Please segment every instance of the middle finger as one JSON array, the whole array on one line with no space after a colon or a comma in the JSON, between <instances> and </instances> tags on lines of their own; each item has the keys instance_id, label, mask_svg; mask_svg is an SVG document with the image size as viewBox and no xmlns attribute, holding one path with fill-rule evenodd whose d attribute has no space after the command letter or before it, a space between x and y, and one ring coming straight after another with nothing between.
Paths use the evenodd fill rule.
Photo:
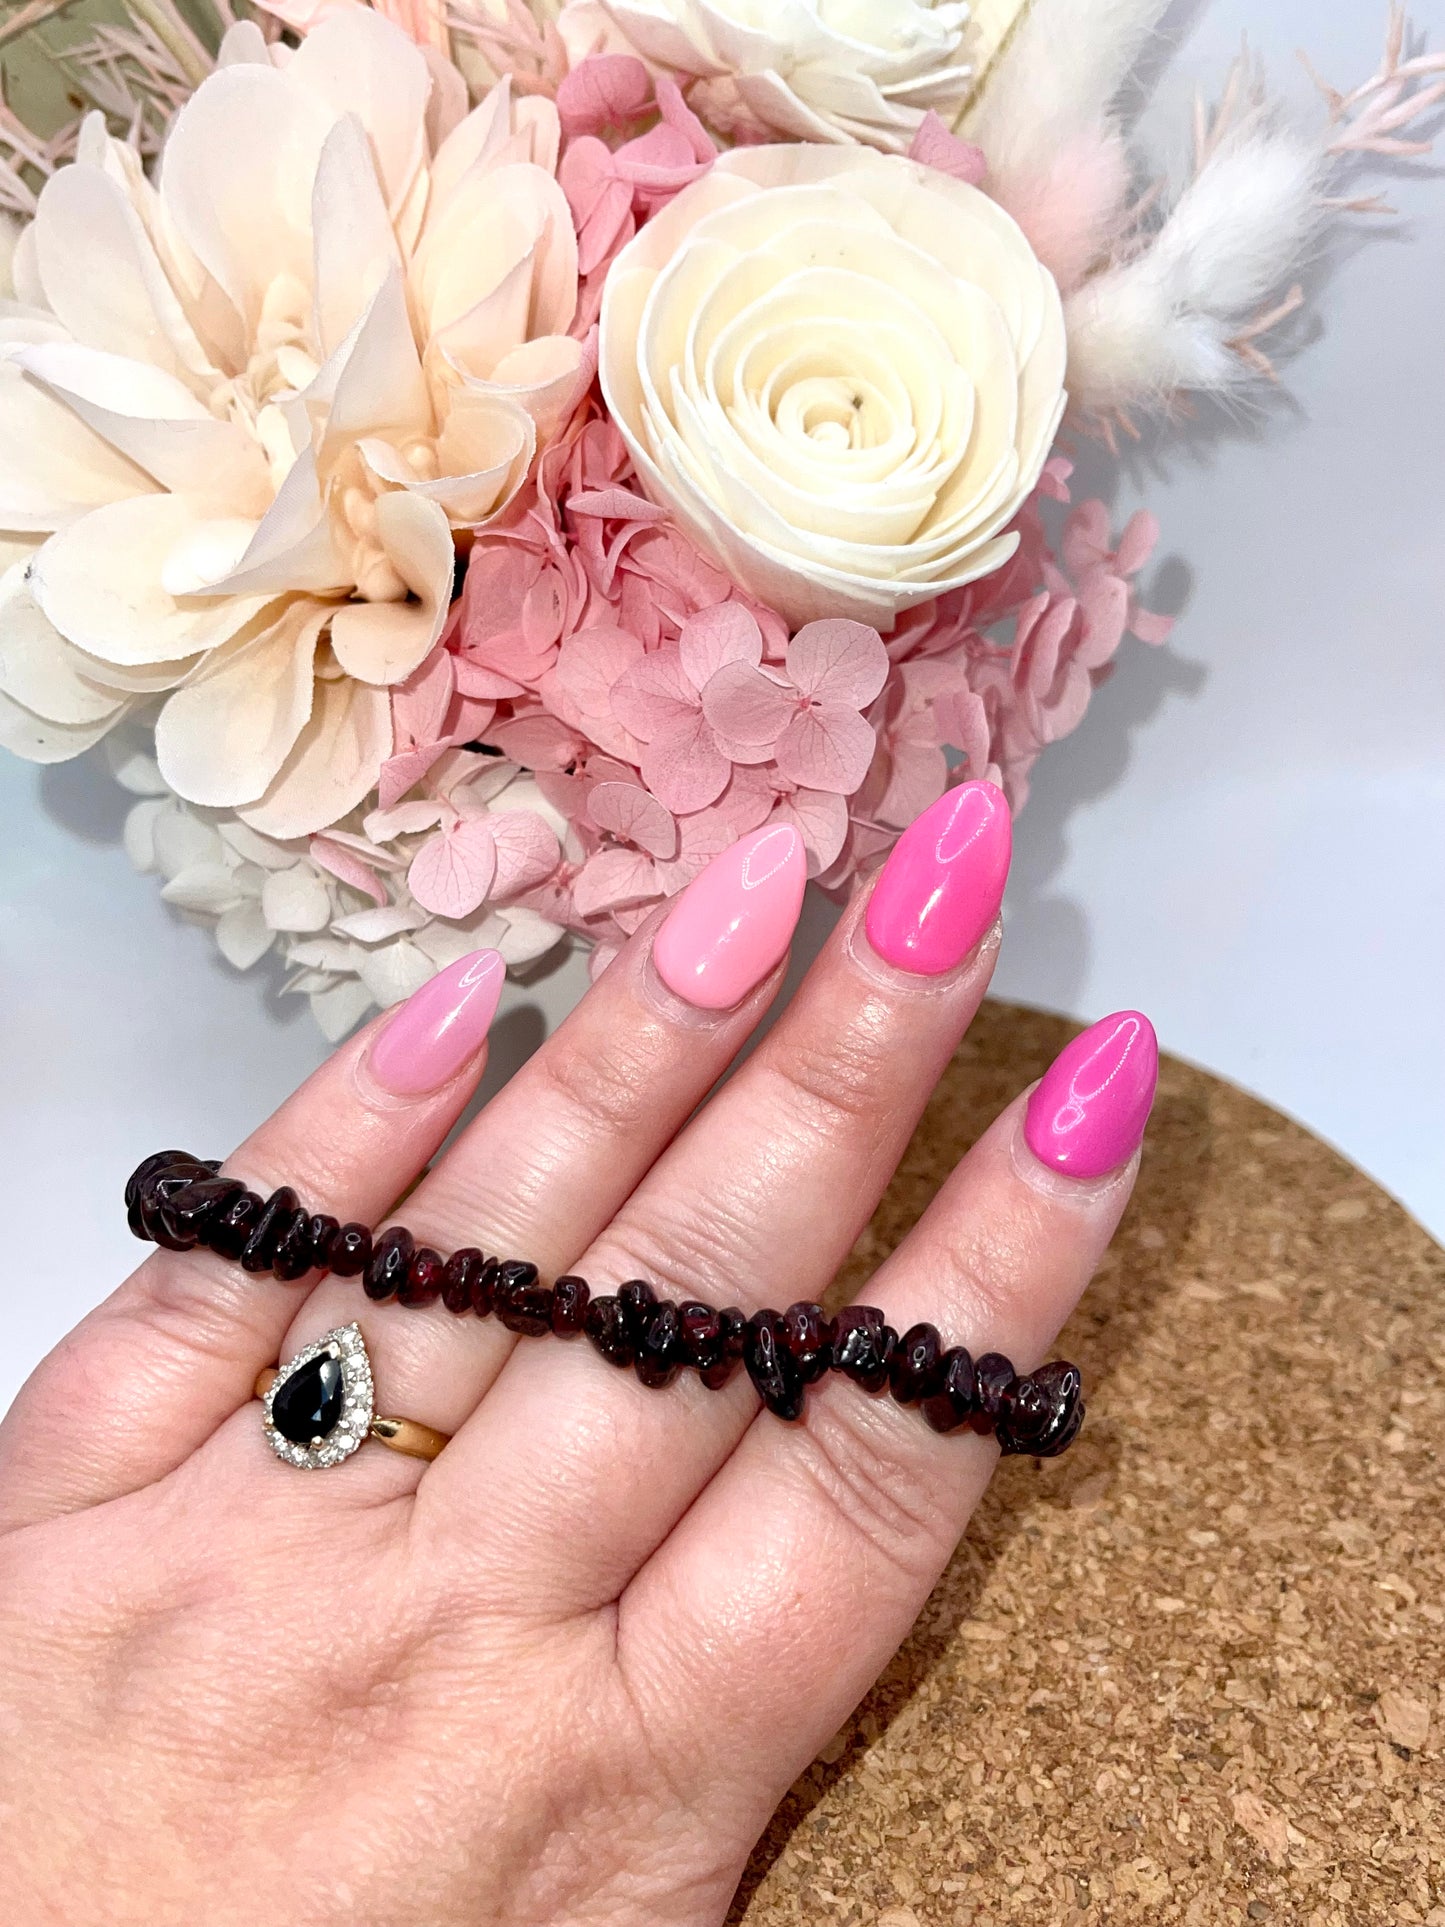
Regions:
<instances>
[{"instance_id":1,"label":"middle finger","mask_svg":"<svg viewBox=\"0 0 1445 1927\"><path fill-rule=\"evenodd\" d=\"M752 1310L816 1298L824 1290L874 1209L942 1071L984 995L997 951L996 923L1011 847L1007 804L993 785L976 781L950 791L903 835L867 902L854 902L771 1036L653 1169L577 1267L600 1293L642 1276L671 1298ZM734 1446L756 1411L756 1396L743 1373L722 1392L707 1391L691 1372L660 1398L629 1372L606 1370L589 1344L518 1351L421 1490L455 1534L465 1490L484 1478L490 1497L482 1532L490 1560L510 1534L523 1565L546 1560L560 1604L583 1606L612 1597L664 1537Z\"/></svg>"}]
</instances>

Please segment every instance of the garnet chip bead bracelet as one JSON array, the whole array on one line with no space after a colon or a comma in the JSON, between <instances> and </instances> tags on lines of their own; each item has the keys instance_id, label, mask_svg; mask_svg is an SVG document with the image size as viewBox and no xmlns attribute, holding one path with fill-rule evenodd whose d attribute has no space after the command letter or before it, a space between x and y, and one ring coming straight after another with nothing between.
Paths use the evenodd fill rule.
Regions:
<instances>
[{"instance_id":1,"label":"garnet chip bead bracelet","mask_svg":"<svg viewBox=\"0 0 1445 1927\"><path fill-rule=\"evenodd\" d=\"M876 1307L853 1303L830 1318L816 1302L754 1312L660 1299L650 1283L633 1279L607 1295L593 1295L586 1280L569 1274L545 1285L534 1264L489 1257L471 1246L444 1257L396 1225L374 1236L367 1226L308 1212L288 1185L263 1199L237 1179L218 1176L219 1163L169 1149L143 1160L124 1188L129 1225L136 1236L177 1252L202 1245L249 1270L293 1282L315 1269L360 1279L368 1298L416 1307L439 1301L454 1315L496 1316L507 1329L524 1336L585 1334L603 1358L652 1387L664 1387L687 1367L710 1389L721 1389L742 1364L767 1409L785 1420L802 1416L806 1387L834 1370L873 1394L888 1390L901 1405L917 1405L931 1428L944 1434L966 1426L996 1436L1004 1453L1057 1457L1076 1437L1084 1416L1081 1375L1073 1364L1057 1360L1021 1376L999 1352L973 1358L964 1347L946 1348L932 1324L920 1323L899 1336Z\"/></svg>"}]
</instances>

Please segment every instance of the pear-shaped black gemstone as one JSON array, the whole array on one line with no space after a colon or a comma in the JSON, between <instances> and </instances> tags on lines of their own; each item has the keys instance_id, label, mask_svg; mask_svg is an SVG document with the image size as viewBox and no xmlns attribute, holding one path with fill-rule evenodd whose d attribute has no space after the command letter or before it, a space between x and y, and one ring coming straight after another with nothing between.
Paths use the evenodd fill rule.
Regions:
<instances>
[{"instance_id":1,"label":"pear-shaped black gemstone","mask_svg":"<svg viewBox=\"0 0 1445 1927\"><path fill-rule=\"evenodd\" d=\"M271 1408L271 1417L277 1431L290 1442L308 1448L315 1439L324 1439L335 1427L342 1414L344 1389L341 1359L323 1353L298 1368L275 1391Z\"/></svg>"}]
</instances>

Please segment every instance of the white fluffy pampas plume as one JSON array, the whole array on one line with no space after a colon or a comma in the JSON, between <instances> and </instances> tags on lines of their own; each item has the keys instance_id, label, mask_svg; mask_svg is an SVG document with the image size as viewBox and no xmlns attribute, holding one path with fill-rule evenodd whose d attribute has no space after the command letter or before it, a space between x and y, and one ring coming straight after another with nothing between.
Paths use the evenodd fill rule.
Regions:
<instances>
[{"instance_id":1,"label":"white fluffy pampas plume","mask_svg":"<svg viewBox=\"0 0 1445 1927\"><path fill-rule=\"evenodd\" d=\"M1346 95L1320 83L1328 115L1314 131L1290 124L1246 56L1234 64L1215 110L1197 107L1191 176L1171 202L1156 186L1130 207L1131 161L1113 111L1118 92L1166 10L1164 0L1033 0L961 123L988 156L990 190L1013 213L1064 290L1070 349L1068 383L1076 414L1094 420L1107 436L1132 429L1131 410L1166 405L1182 391L1226 391L1273 373L1258 340L1300 303L1295 279L1323 244L1325 227L1336 210L1381 211L1378 201L1337 199L1339 172L1350 159L1424 153L1430 143L1405 136L1445 95L1445 54L1406 54L1407 23L1398 5L1390 11L1383 61L1369 80Z\"/></svg>"},{"instance_id":2,"label":"white fluffy pampas plume","mask_svg":"<svg viewBox=\"0 0 1445 1927\"><path fill-rule=\"evenodd\" d=\"M1321 194L1325 164L1320 145L1268 124L1262 109L1213 145L1158 230L1134 258L1085 282L1068 300L1069 386L1077 406L1101 416L1116 415L1137 403L1166 398L1179 389L1220 390L1258 373L1258 363L1241 352L1251 338L1295 303L1291 293L1269 311L1268 300L1314 251L1326 214Z\"/></svg>"},{"instance_id":3,"label":"white fluffy pampas plume","mask_svg":"<svg viewBox=\"0 0 1445 1927\"><path fill-rule=\"evenodd\" d=\"M1117 426L1132 432L1130 409L1166 404L1179 391L1224 391L1274 372L1258 340L1301 303L1301 290L1290 284L1322 245L1326 223L1339 210L1388 211L1374 198L1342 199L1332 192L1345 165L1363 158L1424 153L1431 143L1405 134L1445 98L1445 54L1406 55L1407 23L1399 7L1391 7L1383 59L1375 75L1347 95L1317 82L1328 106L1326 121L1313 135L1289 124L1245 56L1235 63L1213 114L1197 104L1192 176L1170 206L1141 207L1133 232L1117 244L1113 261L1068 292L1069 386L1076 411L1094 417L1109 437Z\"/></svg>"},{"instance_id":4,"label":"white fluffy pampas plume","mask_svg":"<svg viewBox=\"0 0 1445 1927\"><path fill-rule=\"evenodd\" d=\"M1123 136L1111 113L1112 104L1167 7L1167 0L1031 0L963 119L960 130L988 156L990 192L1013 214L1065 292L1108 252L1119 230L1130 187L1129 160Z\"/></svg>"}]
</instances>

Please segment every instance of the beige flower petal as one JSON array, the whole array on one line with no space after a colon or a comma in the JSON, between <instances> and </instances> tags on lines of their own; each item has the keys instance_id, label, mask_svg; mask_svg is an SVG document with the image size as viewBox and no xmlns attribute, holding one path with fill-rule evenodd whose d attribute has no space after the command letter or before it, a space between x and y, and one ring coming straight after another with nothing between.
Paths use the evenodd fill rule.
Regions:
<instances>
[{"instance_id":1,"label":"beige flower petal","mask_svg":"<svg viewBox=\"0 0 1445 1927\"><path fill-rule=\"evenodd\" d=\"M170 494L140 495L97 508L50 539L39 553L31 570L32 594L52 623L74 644L102 660L137 665L171 661L218 646L246 627L270 599L266 596L235 595L218 598L174 598L163 588L167 556L210 519L206 505L192 497Z\"/></svg>"},{"instance_id":2,"label":"beige flower petal","mask_svg":"<svg viewBox=\"0 0 1445 1927\"><path fill-rule=\"evenodd\" d=\"M431 410L407 307L406 294L399 272L390 270L377 289L360 321L318 376L309 397L316 404L329 399L330 405L318 458L323 475L348 445L364 435L406 439L431 428Z\"/></svg>"},{"instance_id":3,"label":"beige flower petal","mask_svg":"<svg viewBox=\"0 0 1445 1927\"><path fill-rule=\"evenodd\" d=\"M44 531L62 528L91 509L148 491L155 486L150 477L107 444L66 405L29 376L12 357L0 359L0 528Z\"/></svg>"},{"instance_id":4,"label":"beige flower petal","mask_svg":"<svg viewBox=\"0 0 1445 1927\"><path fill-rule=\"evenodd\" d=\"M0 690L0 747L33 763L50 764L70 760L95 744L124 714L123 707L110 716L89 724L71 726L44 720Z\"/></svg>"},{"instance_id":5,"label":"beige flower petal","mask_svg":"<svg viewBox=\"0 0 1445 1927\"><path fill-rule=\"evenodd\" d=\"M167 489L223 497L240 512L260 516L272 495L268 467L260 445L234 422L216 419L179 379L146 363L72 344L53 343L15 351L12 359L107 443Z\"/></svg>"},{"instance_id":6,"label":"beige flower petal","mask_svg":"<svg viewBox=\"0 0 1445 1927\"><path fill-rule=\"evenodd\" d=\"M332 356L365 313L389 272L401 273L401 259L365 130L352 114L333 127L322 149L313 193L312 214L314 233L314 303L317 336L323 355Z\"/></svg>"},{"instance_id":7,"label":"beige flower petal","mask_svg":"<svg viewBox=\"0 0 1445 1927\"><path fill-rule=\"evenodd\" d=\"M343 592L352 585L349 561L338 550L319 486L314 455L308 449L296 462L231 573L213 578L210 594L265 596L289 592L325 595Z\"/></svg>"},{"instance_id":8,"label":"beige flower petal","mask_svg":"<svg viewBox=\"0 0 1445 1927\"><path fill-rule=\"evenodd\" d=\"M43 188L33 229L36 271L48 305L79 343L149 364L197 388L219 378L163 266L144 223L123 186L100 166L79 161L54 173Z\"/></svg>"},{"instance_id":9,"label":"beige flower petal","mask_svg":"<svg viewBox=\"0 0 1445 1927\"><path fill-rule=\"evenodd\" d=\"M260 634L214 652L189 681L168 698L156 725L156 753L161 772L170 787L189 801L218 807L255 802L280 771L313 710L313 664L319 635L330 612L326 605L299 600L285 606L275 623Z\"/></svg>"},{"instance_id":10,"label":"beige flower petal","mask_svg":"<svg viewBox=\"0 0 1445 1927\"><path fill-rule=\"evenodd\" d=\"M511 125L512 98L510 80L504 76L440 145L430 163L430 190L426 221L438 218L461 182L474 170L493 166L500 151L512 140Z\"/></svg>"},{"instance_id":11,"label":"beige flower petal","mask_svg":"<svg viewBox=\"0 0 1445 1927\"><path fill-rule=\"evenodd\" d=\"M528 264L530 328L512 336L513 343L532 334L566 334L575 315L577 292L577 247L575 229L565 195L552 176L531 164L519 164L466 176L436 220L427 224L412 265L411 286L428 333L436 336L487 300L522 263Z\"/></svg>"},{"instance_id":12,"label":"beige flower petal","mask_svg":"<svg viewBox=\"0 0 1445 1927\"><path fill-rule=\"evenodd\" d=\"M315 707L281 772L260 801L239 811L244 821L267 835L288 838L321 831L354 810L376 786L382 764L392 749L391 711L387 692L344 678L317 681Z\"/></svg>"},{"instance_id":13,"label":"beige flower petal","mask_svg":"<svg viewBox=\"0 0 1445 1927\"><path fill-rule=\"evenodd\" d=\"M165 211L182 241L225 293L250 329L254 329L268 291L284 276L305 287L311 272L311 191L322 147L337 116L322 97L273 68L244 64L217 70L179 110L162 156L160 190Z\"/></svg>"},{"instance_id":14,"label":"beige flower petal","mask_svg":"<svg viewBox=\"0 0 1445 1927\"><path fill-rule=\"evenodd\" d=\"M66 642L42 614L30 594L23 566L16 564L0 576L0 690L41 718L70 728L112 722L126 705L124 700L86 680L84 672L88 659Z\"/></svg>"},{"instance_id":15,"label":"beige flower petal","mask_svg":"<svg viewBox=\"0 0 1445 1927\"><path fill-rule=\"evenodd\" d=\"M376 503L377 534L386 556L414 598L405 602L382 603L352 602L337 609L331 619L331 642L337 660L347 674L370 684L387 685L403 680L425 659L439 638L449 609L455 550L447 518L441 507L414 492L398 491L382 495Z\"/></svg>"},{"instance_id":16,"label":"beige flower petal","mask_svg":"<svg viewBox=\"0 0 1445 1927\"><path fill-rule=\"evenodd\" d=\"M375 155L388 205L394 212L405 201L424 160L425 113L432 85L425 60L414 42L396 26L369 8L359 8L342 18L327 19L306 35L286 69L288 80L330 106L337 118L354 114L364 127Z\"/></svg>"}]
</instances>

